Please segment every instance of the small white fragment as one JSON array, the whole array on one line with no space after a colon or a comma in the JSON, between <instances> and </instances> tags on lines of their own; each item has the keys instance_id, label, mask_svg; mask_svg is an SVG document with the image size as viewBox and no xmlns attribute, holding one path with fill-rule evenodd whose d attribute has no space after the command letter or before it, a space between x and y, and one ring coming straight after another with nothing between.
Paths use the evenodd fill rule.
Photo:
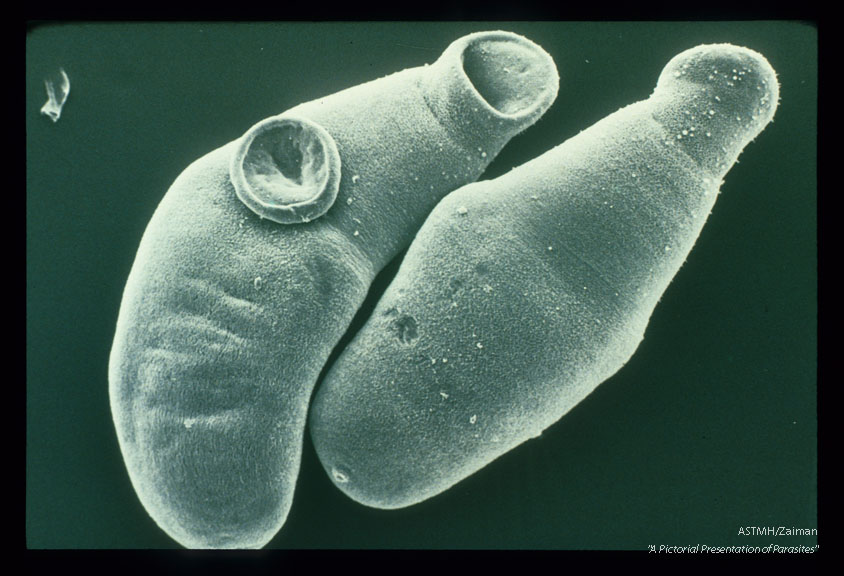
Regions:
<instances>
[{"instance_id":1,"label":"small white fragment","mask_svg":"<svg viewBox=\"0 0 844 576\"><path fill-rule=\"evenodd\" d=\"M60 69L58 78L45 80L45 87L47 92L48 100L41 108L41 113L50 117L54 123L59 119L64 105L68 96L70 88L69 78L63 69Z\"/></svg>"},{"instance_id":2,"label":"small white fragment","mask_svg":"<svg viewBox=\"0 0 844 576\"><path fill-rule=\"evenodd\" d=\"M359 181L360 177L359 175L353 175L352 177L352 181L353 183L357 183Z\"/></svg>"},{"instance_id":3,"label":"small white fragment","mask_svg":"<svg viewBox=\"0 0 844 576\"><path fill-rule=\"evenodd\" d=\"M438 392L443 399L448 399L449 395L445 392L443 391Z\"/></svg>"},{"instance_id":4,"label":"small white fragment","mask_svg":"<svg viewBox=\"0 0 844 576\"><path fill-rule=\"evenodd\" d=\"M474 424L473 425L477 422L477 415L472 415L469 420L470 424Z\"/></svg>"},{"instance_id":5,"label":"small white fragment","mask_svg":"<svg viewBox=\"0 0 844 576\"><path fill-rule=\"evenodd\" d=\"M261 289L263 284L263 280L262 277L258 276L254 278L253 283L254 287L257 291Z\"/></svg>"},{"instance_id":6,"label":"small white fragment","mask_svg":"<svg viewBox=\"0 0 844 576\"><path fill-rule=\"evenodd\" d=\"M468 209L464 206L460 206L457 210L457 213L461 215L465 215L468 213Z\"/></svg>"},{"instance_id":7,"label":"small white fragment","mask_svg":"<svg viewBox=\"0 0 844 576\"><path fill-rule=\"evenodd\" d=\"M477 342L476 345L477 348L479 349L483 349L483 346L481 342Z\"/></svg>"}]
</instances>

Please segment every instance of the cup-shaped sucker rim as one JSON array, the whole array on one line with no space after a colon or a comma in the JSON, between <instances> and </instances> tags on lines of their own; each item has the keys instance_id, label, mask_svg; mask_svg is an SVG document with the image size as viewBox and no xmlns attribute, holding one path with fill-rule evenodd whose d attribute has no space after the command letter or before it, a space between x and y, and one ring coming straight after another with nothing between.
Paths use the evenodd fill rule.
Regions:
<instances>
[{"instance_id":1,"label":"cup-shaped sucker rim","mask_svg":"<svg viewBox=\"0 0 844 576\"><path fill-rule=\"evenodd\" d=\"M558 94L560 80L558 70L553 58L546 50L531 40L513 32L496 30L471 33L452 42L435 62L426 68L421 83L427 104L434 114L456 139L470 145L461 129L473 126L483 129L487 149L495 154L514 136L538 121L554 102ZM528 76L520 79L517 74L509 74L505 69L487 68L501 65L501 54L491 54L488 63L478 63L484 77L506 81L501 85L512 87L525 105L513 111L503 110L494 106L473 79L471 71L466 68L467 56L477 56L476 51L484 54L484 44L493 44L499 42L523 49L521 54L514 53L514 59L523 58L529 72ZM528 92L517 92L526 88Z\"/></svg>"},{"instance_id":2,"label":"cup-shaped sucker rim","mask_svg":"<svg viewBox=\"0 0 844 576\"><path fill-rule=\"evenodd\" d=\"M503 120L519 123L530 117L541 115L555 101L559 88L559 73L553 58L542 47L525 37L512 32L499 31L476 32L457 39L444 51L440 59L460 66L461 72L458 77L465 89L476 93L478 102L490 113ZM545 86L535 94L530 105L512 113L505 112L492 105L474 83L465 68L466 58L475 47L485 42L504 41L526 48L536 60L535 64L541 68L535 75L546 80Z\"/></svg>"},{"instance_id":3,"label":"cup-shaped sucker rim","mask_svg":"<svg viewBox=\"0 0 844 576\"><path fill-rule=\"evenodd\" d=\"M341 175L341 159L335 140L322 126L306 118L290 114L281 114L263 120L252 126L240 139L231 159L229 174L231 182L239 199L257 215L281 224L296 224L310 222L326 213L333 205L338 195ZM283 195L266 190L244 166L249 157L256 139L274 130L286 127L301 130L302 137L297 144L301 145L305 140L318 144L319 150L314 153L321 157L315 158L320 164L319 173L312 182L302 182L302 192L308 187L313 188L315 194L304 199L285 199ZM278 189L291 189L288 178L279 171L275 178Z\"/></svg>"}]
</instances>

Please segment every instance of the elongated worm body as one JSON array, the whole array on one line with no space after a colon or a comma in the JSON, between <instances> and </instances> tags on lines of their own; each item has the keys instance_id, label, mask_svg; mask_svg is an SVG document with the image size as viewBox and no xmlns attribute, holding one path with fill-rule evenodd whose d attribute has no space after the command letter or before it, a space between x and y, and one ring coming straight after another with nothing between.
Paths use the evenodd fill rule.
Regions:
<instances>
[{"instance_id":1,"label":"elongated worm body","mask_svg":"<svg viewBox=\"0 0 844 576\"><path fill-rule=\"evenodd\" d=\"M308 403L317 375L358 309L376 273L409 243L428 213L445 194L476 179L510 138L536 121L555 99L559 81L552 59L538 45L507 32L483 32L457 39L433 65L409 69L299 106L258 123L241 137L196 161L178 177L156 211L144 235L124 292L109 367L111 409L123 456L133 485L146 510L164 531L187 548L246 548L264 546L282 526L290 507L298 471Z\"/></svg>"},{"instance_id":2,"label":"elongated worm body","mask_svg":"<svg viewBox=\"0 0 844 576\"><path fill-rule=\"evenodd\" d=\"M750 50L723 44L695 47L676 56L666 65L650 98L624 108L543 155L494 180L470 184L448 195L433 211L413 241L398 272L370 318L334 364L314 398L309 426L317 453L338 487L358 502L383 509L408 506L438 494L553 424L627 362L641 341L656 304L689 253L711 211L724 176L745 146L771 121L779 99L776 75L764 57Z\"/></svg>"}]
</instances>

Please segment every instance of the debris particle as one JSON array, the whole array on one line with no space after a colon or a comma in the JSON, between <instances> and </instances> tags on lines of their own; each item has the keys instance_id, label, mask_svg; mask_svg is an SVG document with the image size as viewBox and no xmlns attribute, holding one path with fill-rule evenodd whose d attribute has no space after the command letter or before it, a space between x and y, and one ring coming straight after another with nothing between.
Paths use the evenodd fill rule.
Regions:
<instances>
[{"instance_id":1,"label":"debris particle","mask_svg":"<svg viewBox=\"0 0 844 576\"><path fill-rule=\"evenodd\" d=\"M45 86L48 96L48 100L41 109L41 113L50 117L54 123L59 119L64 105L68 96L70 88L69 78L63 69L60 69L59 73L53 78L45 79Z\"/></svg>"}]
</instances>

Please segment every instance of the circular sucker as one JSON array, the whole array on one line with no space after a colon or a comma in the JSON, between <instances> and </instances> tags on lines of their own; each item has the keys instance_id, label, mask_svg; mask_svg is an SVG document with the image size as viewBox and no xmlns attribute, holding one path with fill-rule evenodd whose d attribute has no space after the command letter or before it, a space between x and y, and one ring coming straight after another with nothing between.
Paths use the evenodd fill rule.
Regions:
<instances>
[{"instance_id":1,"label":"circular sucker","mask_svg":"<svg viewBox=\"0 0 844 576\"><path fill-rule=\"evenodd\" d=\"M283 224L292 224L309 222L325 214L335 202L339 189L341 161L335 141L325 129L310 120L298 117L281 115L266 119L256 124L244 134L232 158L230 169L230 178L239 199L259 216Z\"/></svg>"}]
</instances>

